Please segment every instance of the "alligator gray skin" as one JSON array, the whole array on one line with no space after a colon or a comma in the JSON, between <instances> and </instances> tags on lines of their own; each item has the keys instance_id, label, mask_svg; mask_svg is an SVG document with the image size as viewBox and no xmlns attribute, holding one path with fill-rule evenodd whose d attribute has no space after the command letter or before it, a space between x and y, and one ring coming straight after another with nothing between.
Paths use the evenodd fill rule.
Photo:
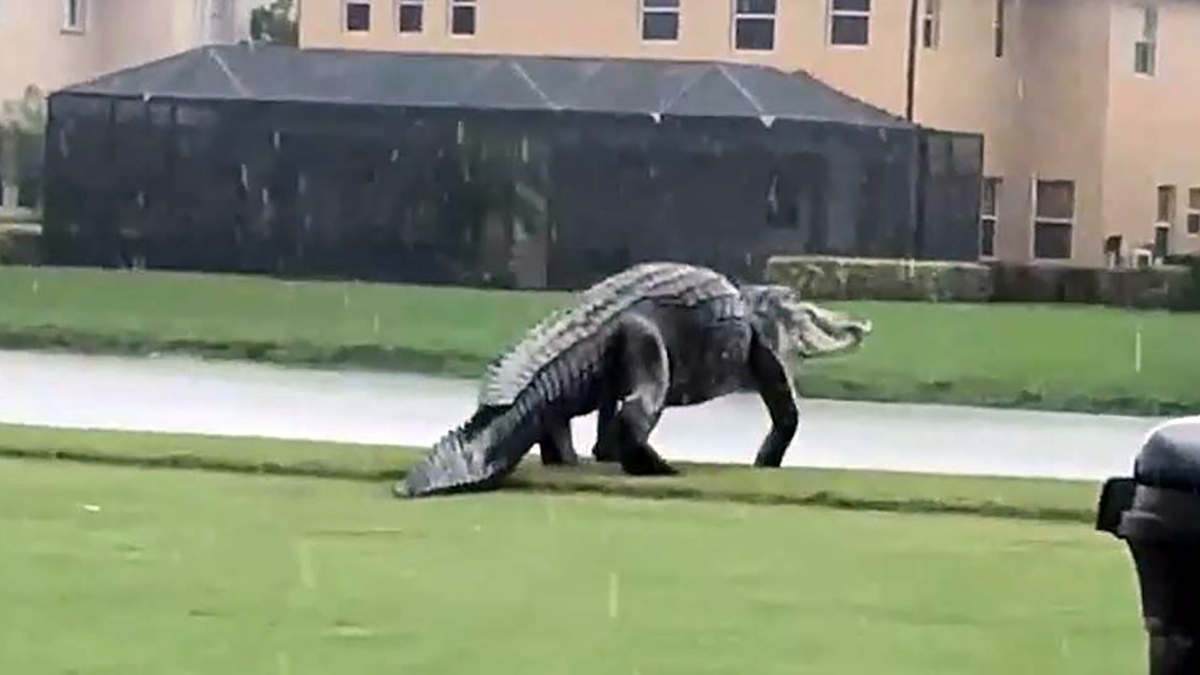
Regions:
<instances>
[{"instance_id":1,"label":"alligator gray skin","mask_svg":"<svg viewBox=\"0 0 1200 675\"><path fill-rule=\"evenodd\" d=\"M616 461L631 475L663 475L677 473L647 442L665 407L695 405L738 391L757 390L770 414L772 426L757 453L755 466L778 467L798 428L799 415L788 365L791 355L808 358L856 347L871 330L871 325L804 302L789 287L761 285L739 287L724 276L706 268L676 263L645 263L609 277L580 294L576 303L547 317L489 366L481 385L478 406L472 418L440 439L422 462L393 487L397 497L414 497L495 489L536 443L544 465L576 464L578 459L571 441L570 419L598 411L598 433L593 455L598 461Z\"/></svg>"}]
</instances>

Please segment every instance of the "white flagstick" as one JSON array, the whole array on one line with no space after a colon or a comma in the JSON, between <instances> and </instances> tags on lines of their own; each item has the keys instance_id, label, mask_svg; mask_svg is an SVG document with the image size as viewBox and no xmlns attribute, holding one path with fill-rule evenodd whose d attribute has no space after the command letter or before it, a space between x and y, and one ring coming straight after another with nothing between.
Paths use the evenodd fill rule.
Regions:
<instances>
[{"instance_id":1,"label":"white flagstick","mask_svg":"<svg viewBox=\"0 0 1200 675\"><path fill-rule=\"evenodd\" d=\"M1142 332L1141 321L1138 322L1135 340L1135 373L1140 374L1142 369Z\"/></svg>"}]
</instances>

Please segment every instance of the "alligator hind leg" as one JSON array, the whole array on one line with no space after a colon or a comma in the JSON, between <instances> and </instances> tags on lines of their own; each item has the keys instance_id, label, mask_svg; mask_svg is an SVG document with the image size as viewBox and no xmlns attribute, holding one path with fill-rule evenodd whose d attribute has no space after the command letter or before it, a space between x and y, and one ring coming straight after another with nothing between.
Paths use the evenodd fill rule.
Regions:
<instances>
[{"instance_id":1,"label":"alligator hind leg","mask_svg":"<svg viewBox=\"0 0 1200 675\"><path fill-rule=\"evenodd\" d=\"M653 324L636 315L623 320L621 331L623 346L620 362L623 371L623 381L631 384L630 393L620 404L620 408L608 428L601 434L611 434L612 438L604 439L615 444L620 454L620 462L625 472L634 475L668 475L677 473L648 443L649 436L661 416L669 384L669 367L667 351L661 335Z\"/></svg>"},{"instance_id":2,"label":"alligator hind leg","mask_svg":"<svg viewBox=\"0 0 1200 675\"><path fill-rule=\"evenodd\" d=\"M578 457L574 448L569 419L547 423L547 432L539 439L540 452L543 465L577 465Z\"/></svg>"},{"instance_id":3,"label":"alligator hind leg","mask_svg":"<svg viewBox=\"0 0 1200 675\"><path fill-rule=\"evenodd\" d=\"M591 454L597 462L617 462L620 458L620 452L613 440L611 431L617 408L617 399L606 392L602 396L597 417L596 441Z\"/></svg>"}]
</instances>

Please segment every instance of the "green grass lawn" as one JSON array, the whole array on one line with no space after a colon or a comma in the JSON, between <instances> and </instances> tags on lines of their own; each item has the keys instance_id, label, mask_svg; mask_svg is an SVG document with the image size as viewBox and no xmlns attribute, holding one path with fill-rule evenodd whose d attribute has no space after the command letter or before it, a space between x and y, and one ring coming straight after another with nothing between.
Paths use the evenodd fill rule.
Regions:
<instances>
[{"instance_id":1,"label":"green grass lawn","mask_svg":"<svg viewBox=\"0 0 1200 675\"><path fill-rule=\"evenodd\" d=\"M0 460L0 673L48 673L252 673L300 675L334 673L626 673L694 675L708 673L910 674L1133 673L1144 670L1144 644L1132 567L1120 543L1081 524L1041 523L951 515L929 516L810 508L502 492L463 498L416 501L393 500L381 484L308 478L253 476Z\"/></svg>"},{"instance_id":2,"label":"green grass lawn","mask_svg":"<svg viewBox=\"0 0 1200 675\"><path fill-rule=\"evenodd\" d=\"M618 467L587 462L572 468L542 467L536 453L530 453L507 483L504 490L549 493L582 493L662 499L768 505L815 505L857 510L928 513L956 513L1092 524L1100 486L1096 482L939 475L795 467L767 471L750 466L677 463L683 474L670 477L633 477L622 474ZM63 430L0 424L0 456L91 463L355 479L385 485L402 477L406 469L425 455L424 449L249 438L96 431Z\"/></svg>"},{"instance_id":3,"label":"green grass lawn","mask_svg":"<svg viewBox=\"0 0 1200 675\"><path fill-rule=\"evenodd\" d=\"M0 346L131 353L181 351L216 357L258 359L286 363L332 364L472 375L535 322L570 297L560 293L514 292L354 283L290 283L265 278L0 267ZM975 305L867 302L837 302L830 305L873 320L877 331L856 354L805 364L798 385L806 396L871 400L957 403L1084 411L1174 415L1200 412L1200 315L1074 306ZM1140 331L1142 348L1141 371L1135 367L1135 344Z\"/></svg>"}]
</instances>

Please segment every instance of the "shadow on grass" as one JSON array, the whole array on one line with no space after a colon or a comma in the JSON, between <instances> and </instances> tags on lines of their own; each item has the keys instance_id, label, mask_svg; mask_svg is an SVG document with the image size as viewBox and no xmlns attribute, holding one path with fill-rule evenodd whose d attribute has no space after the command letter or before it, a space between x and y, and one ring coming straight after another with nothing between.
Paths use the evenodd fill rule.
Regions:
<instances>
[{"instance_id":1,"label":"shadow on grass","mask_svg":"<svg viewBox=\"0 0 1200 675\"><path fill-rule=\"evenodd\" d=\"M550 494L581 494L663 500L681 500L779 506L798 506L920 514L955 514L1026 520L1089 523L1095 518L1092 506L1098 486L1087 482L932 475L805 468L761 469L744 466L676 463L681 475L655 478L625 476L618 467L585 460L575 467L543 467L534 459L523 462L501 489ZM146 440L154 434L128 434L141 440L141 450L126 452L98 447L74 447L66 441L39 447L36 443L12 444L0 442L0 457L27 460L56 461L154 469L186 470L347 480L375 483L403 479L406 469L422 459L422 451L398 448L393 450L337 448L329 445L328 457L315 457L311 449L306 457L286 458L288 442L274 443L281 450L273 457L240 458L224 454L147 450ZM90 434L102 433L110 441L127 435L115 432L66 432L67 437L86 438ZM235 448L240 440L204 438L204 444L226 444ZM187 437L171 436L171 445L177 445Z\"/></svg>"}]
</instances>

